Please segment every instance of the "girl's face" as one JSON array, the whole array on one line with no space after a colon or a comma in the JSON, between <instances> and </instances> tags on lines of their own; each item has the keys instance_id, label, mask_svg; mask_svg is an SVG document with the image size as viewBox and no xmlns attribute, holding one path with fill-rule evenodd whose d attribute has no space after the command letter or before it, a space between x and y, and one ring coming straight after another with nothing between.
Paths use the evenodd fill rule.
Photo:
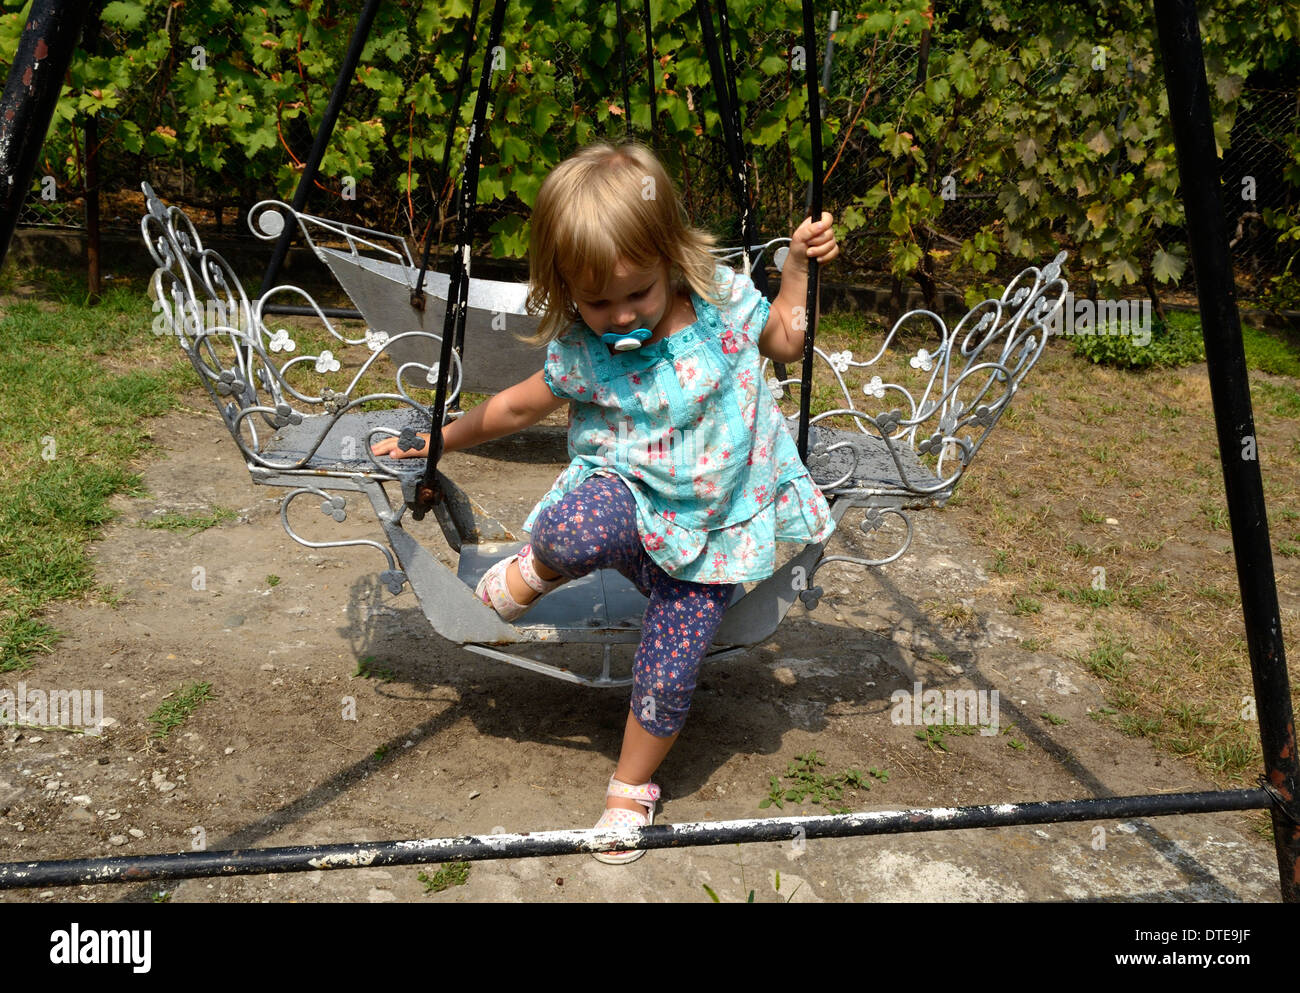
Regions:
<instances>
[{"instance_id":1,"label":"girl's face","mask_svg":"<svg viewBox=\"0 0 1300 993\"><path fill-rule=\"evenodd\" d=\"M574 283L571 287L573 298L583 320L595 333L627 332L643 327L657 333L672 310L668 266L664 261L647 268L635 268L621 259L603 286Z\"/></svg>"}]
</instances>

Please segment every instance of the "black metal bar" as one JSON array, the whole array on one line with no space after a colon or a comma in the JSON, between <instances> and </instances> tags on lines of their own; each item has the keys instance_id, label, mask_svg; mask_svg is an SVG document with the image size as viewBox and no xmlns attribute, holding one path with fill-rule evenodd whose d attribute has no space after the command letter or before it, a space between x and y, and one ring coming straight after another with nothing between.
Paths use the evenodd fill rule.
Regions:
<instances>
[{"instance_id":1,"label":"black metal bar","mask_svg":"<svg viewBox=\"0 0 1300 993\"><path fill-rule=\"evenodd\" d=\"M880 835L1261 809L1270 805L1267 791L1256 789L940 808L658 825L635 829L572 830L384 842L282 847L278 848L0 864L0 889L243 875L264 872L289 872L584 854L601 851L662 849Z\"/></svg>"},{"instance_id":2,"label":"black metal bar","mask_svg":"<svg viewBox=\"0 0 1300 993\"><path fill-rule=\"evenodd\" d=\"M624 127L624 140L629 141L632 136L630 89L627 58L627 38L624 29L624 16L622 0L615 0L616 14L616 31L620 56L622 88L623 92Z\"/></svg>"},{"instance_id":3,"label":"black metal bar","mask_svg":"<svg viewBox=\"0 0 1300 993\"><path fill-rule=\"evenodd\" d=\"M710 67L730 170L729 179L731 188L741 214L739 230L740 237L745 241L745 250L747 259L749 243L745 237L748 221L748 206L746 192L745 167L737 136L739 129L738 114L732 106L727 89L723 64L719 52L719 45L712 21L712 13L706 0L696 0L695 8L701 27L703 45Z\"/></svg>"},{"instance_id":4,"label":"black metal bar","mask_svg":"<svg viewBox=\"0 0 1300 993\"><path fill-rule=\"evenodd\" d=\"M723 56L725 78L732 115L732 127L739 163L735 168L738 176L740 193L743 199L741 204L742 216L741 224L745 265L757 289L766 297L768 293L766 266L753 267L749 248L758 242L756 213L748 185L747 167L748 157L741 117L741 108L735 78L735 64L730 34L726 0L719 0L719 35Z\"/></svg>"},{"instance_id":5,"label":"black metal bar","mask_svg":"<svg viewBox=\"0 0 1300 993\"><path fill-rule=\"evenodd\" d=\"M347 92L382 0L368 0L351 38L350 45L341 67L310 153L298 182L292 203L295 213L303 209L330 141ZM261 295L265 295L274 285L293 238L295 225L286 224L276 244L261 287Z\"/></svg>"},{"instance_id":6,"label":"black metal bar","mask_svg":"<svg viewBox=\"0 0 1300 993\"><path fill-rule=\"evenodd\" d=\"M97 112L91 112L87 116L84 132L84 151L85 201L84 205L87 246L87 277L88 299L98 301L102 290L101 271L101 241L99 167L99 117ZM98 55L98 44L102 26L101 17L103 0L93 0L92 8L86 22L82 46L88 56Z\"/></svg>"},{"instance_id":7,"label":"black metal bar","mask_svg":"<svg viewBox=\"0 0 1300 993\"><path fill-rule=\"evenodd\" d=\"M1295 729L1247 372L1236 300L1228 233L1220 193L1220 177L1195 0L1156 0L1155 11L1207 357L1207 363L1256 699L1267 785L1276 795L1272 818L1283 900L1300 903L1300 798Z\"/></svg>"},{"instance_id":8,"label":"black metal bar","mask_svg":"<svg viewBox=\"0 0 1300 993\"><path fill-rule=\"evenodd\" d=\"M492 77L492 55L502 32L506 0L495 1L467 146L458 209L458 243L452 265L440 352L439 369L431 420L429 449L424 473L411 506L413 518L420 521L431 504L441 499L441 492L437 484L437 466L442 453L441 431L446 409L446 398L452 344L463 337L466 318L470 273L469 257L473 241L481 144Z\"/></svg>"},{"instance_id":9,"label":"black metal bar","mask_svg":"<svg viewBox=\"0 0 1300 993\"><path fill-rule=\"evenodd\" d=\"M829 100L829 94L832 70L834 43L834 35L838 25L838 11L832 11L830 15L829 31L824 54L821 88L826 88ZM811 180L807 189L805 207L806 211L811 213L812 206L813 190ZM826 109L823 105L820 109L820 117L825 117Z\"/></svg>"},{"instance_id":10,"label":"black metal bar","mask_svg":"<svg viewBox=\"0 0 1300 993\"><path fill-rule=\"evenodd\" d=\"M472 56L475 49L473 42L480 6L480 0L474 0L471 12L466 23L467 38L458 79L452 114L449 118L442 159L435 186L438 197L439 214L441 214L442 190L449 169L451 148L459 117ZM424 281L428 269L434 242L434 234L439 218L433 218L426 236L422 261L415 287L411 294L413 306L422 307L425 294Z\"/></svg>"},{"instance_id":11,"label":"black metal bar","mask_svg":"<svg viewBox=\"0 0 1300 993\"><path fill-rule=\"evenodd\" d=\"M797 445L801 460L807 465L809 423L820 273L817 260L809 257L807 302L804 318L805 330L801 388L800 415ZM808 91L808 116L810 129L812 168L809 215L814 223L820 219L822 211L822 182L824 167L822 160L820 99L816 62L806 56L806 80ZM814 15L811 0L802 0L803 25L805 54L816 51Z\"/></svg>"},{"instance_id":12,"label":"black metal bar","mask_svg":"<svg viewBox=\"0 0 1300 993\"><path fill-rule=\"evenodd\" d=\"M89 8L89 0L34 0L15 53L4 92L0 100L0 267L4 262L19 217L30 190L32 176Z\"/></svg>"},{"instance_id":13,"label":"black metal bar","mask_svg":"<svg viewBox=\"0 0 1300 993\"><path fill-rule=\"evenodd\" d=\"M657 73L655 65L650 6L650 0L643 0L643 16L646 45L646 52L647 72L649 91L650 117L651 147L658 148L656 85Z\"/></svg>"}]
</instances>

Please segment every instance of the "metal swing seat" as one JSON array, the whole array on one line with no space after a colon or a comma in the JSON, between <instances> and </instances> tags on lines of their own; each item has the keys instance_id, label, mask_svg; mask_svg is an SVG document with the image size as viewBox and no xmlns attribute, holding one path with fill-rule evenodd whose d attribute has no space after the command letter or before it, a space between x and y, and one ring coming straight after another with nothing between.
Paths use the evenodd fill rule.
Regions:
<instances>
[{"instance_id":1,"label":"metal swing seat","mask_svg":"<svg viewBox=\"0 0 1300 993\"><path fill-rule=\"evenodd\" d=\"M518 623L507 623L472 592L485 570L523 543L439 469L436 480L445 499L432 509L457 564L453 572L403 527L404 512L427 460L374 457L369 446L379 438L427 428L431 412L410 391L430 388L438 371L428 360L442 338L429 330L382 330L384 303L409 286L416 270L400 239L297 214L305 238L335 272L371 326L362 338L349 339L340 332L306 291L286 283L251 301L227 261L203 245L189 218L176 206L168 207L144 184L148 208L141 228L156 265L151 290L241 452L255 484L289 488L281 504L281 520L289 536L310 548L373 546L387 559L378 579L395 595L409 582L429 623L441 637L468 650L564 680L596 686L628 685L610 672L609 647L638 641L646 599L619 573L601 569L545 595ZM823 544L807 544L767 579L736 591L707 660L730 656L770 637L798 598L813 610L822 592L813 581L820 566L836 561L879 566L901 557L913 538L908 509L943 505L1041 353L1066 291L1058 257L1050 266L1025 270L1000 298L977 305L949 332L939 315L917 310L899 319L875 356L859 363L849 354L816 352L835 377L843 403L810 418L809 468L839 522L850 508L864 511L863 530L876 531L889 513L900 517L907 531L899 547L885 557L826 556ZM909 365L926 378L920 391L874 378L862 388L868 396L894 395L888 409L873 415L858 405L843 375L851 368L873 373L900 332L917 319L935 324L939 340L933 351L922 349ZM349 491L366 497L385 538L315 542L301 537L289 521L289 506L311 494L327 517L344 521ZM472 279L466 325L472 335L486 334L503 311L522 323L523 284ZM267 326L269 300L287 295L306 301L334 346L301 356L288 331ZM502 649L504 645L596 643L606 646L603 670L595 679ZM507 336L481 349L483 372L517 382L512 361L526 362L528 352ZM363 393L358 383L383 360L391 363L392 391ZM263 238L275 237L284 206L249 213L250 226ZM458 394L474 368L452 350L451 397ZM326 247L308 234L312 228L343 238L346 250ZM770 377L767 385L779 396L795 381ZM436 317L439 281L434 279L426 315ZM314 373L332 385L307 387L302 381ZM345 369L333 351L356 359ZM363 257L381 248L379 264ZM402 500L388 497L395 485Z\"/></svg>"}]
</instances>

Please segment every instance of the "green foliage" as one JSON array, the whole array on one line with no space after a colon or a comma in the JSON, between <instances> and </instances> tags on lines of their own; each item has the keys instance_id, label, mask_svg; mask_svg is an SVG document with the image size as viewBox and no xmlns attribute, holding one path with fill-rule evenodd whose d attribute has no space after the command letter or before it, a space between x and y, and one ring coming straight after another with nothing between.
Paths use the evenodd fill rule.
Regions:
<instances>
[{"instance_id":1,"label":"green foliage","mask_svg":"<svg viewBox=\"0 0 1300 993\"><path fill-rule=\"evenodd\" d=\"M970 287L971 297L985 294L1003 261L1040 261L1064 247L1072 251L1071 278L1106 293L1141 285L1152 298L1187 269L1176 164L1153 21L1146 0L1082 6L1035 0L971 0L937 5L928 0L863 0L842 18L836 37L835 77L821 127L832 178L827 207L837 212L846 259L883 251L883 264L933 290L940 266L954 262L988 283ZM361 0L180 4L165 0L113 0L104 6L97 54L76 57L38 169L59 179L61 201L85 187L79 135L89 114L100 115L102 183L133 187L143 173L182 178L173 198L242 203L292 193L361 8ZM642 136L650 127L643 32L633 10L619 26L612 6L594 7L586 0L519 0L508 5L478 194L493 255L521 257L528 244L527 214L543 178L569 151L598 137L621 137L627 118ZM321 213L344 207L377 226L402 226L417 238L427 217L410 218L408 207L446 201L449 184L437 184L446 127L457 126L447 174L459 176L472 98L453 107L462 54L470 42L469 0L406 0L381 7L318 178ZM799 221L811 146L802 73L794 64L801 23L794 0L730 0L728 8L747 142L769 215L759 219L763 230L784 235ZM693 2L663 0L653 8L658 150L683 185L720 144L721 128ZM1297 29L1295 5L1224 0L1201 20L1216 133L1226 149L1237 114L1250 108L1253 73L1292 71ZM958 240L942 235L944 210L974 192L995 197L1001 216ZM734 206L697 201L695 223L721 231L735 224ZM1300 250L1300 215L1267 208L1262 220ZM25 14L11 3L0 17L0 53L14 51ZM1277 136L1291 162L1283 179L1300 188L1300 133ZM1269 283L1273 307L1300 307L1290 272ZM627 42L632 107L623 107L619 40ZM935 16L927 64L918 74L917 43ZM471 86L491 53L477 52L471 63ZM343 203L349 179L354 180L356 203Z\"/></svg>"},{"instance_id":2,"label":"green foliage","mask_svg":"<svg viewBox=\"0 0 1300 993\"><path fill-rule=\"evenodd\" d=\"M886 771L872 767L865 774L854 768L835 776L826 776L816 770L827 763L815 752L795 757L789 764L784 778L792 781L794 786L786 786L775 776L770 777L768 797L759 803L760 808L765 809L774 804L783 810L784 800L802 804L806 798L813 804L841 800L845 789L866 791L872 788L868 775L886 783L890 774ZM848 813L850 808L827 807L831 813Z\"/></svg>"},{"instance_id":3,"label":"green foliage","mask_svg":"<svg viewBox=\"0 0 1300 993\"><path fill-rule=\"evenodd\" d=\"M443 891L454 886L466 885L471 868L467 862L443 863L438 870L430 875L421 870L417 875L418 881L424 884L426 894Z\"/></svg>"},{"instance_id":4,"label":"green foliage","mask_svg":"<svg viewBox=\"0 0 1300 993\"><path fill-rule=\"evenodd\" d=\"M1071 337L1073 352L1096 363L1124 368L1175 367L1205 361L1204 341L1198 317L1184 313L1171 313L1165 321L1153 318L1149 343L1139 344L1142 336L1131 334L1077 334Z\"/></svg>"},{"instance_id":5,"label":"green foliage","mask_svg":"<svg viewBox=\"0 0 1300 993\"><path fill-rule=\"evenodd\" d=\"M377 660L372 656L365 656L358 660L357 667L352 676L370 679L376 679L380 682L385 683L393 681L395 677L393 670L376 664Z\"/></svg>"},{"instance_id":6,"label":"green foliage","mask_svg":"<svg viewBox=\"0 0 1300 993\"><path fill-rule=\"evenodd\" d=\"M950 258L980 275L990 274L1001 257L1039 262L1064 247L1071 250L1070 275L1075 282L1126 295L1124 288L1141 284L1151 298L1181 278L1187 265L1175 153L1153 19L1147 2L1124 0L1102 6L1061 4L1044 0L973 0L941 7L925 77L902 96L885 93L883 106L857 146L867 170L883 177L842 214L849 232L891 232L890 261L896 276L916 275L923 287L934 285L936 265ZM1237 113L1251 102L1244 83L1253 72L1281 67L1294 49L1298 21L1294 5L1257 6L1245 0L1227 0L1201 19L1216 136L1226 149ZM944 204L993 184L1003 216L956 244L938 235ZM1099 356L1127 365L1127 348L1113 343L1093 343ZM1290 184L1300 186L1300 138L1292 140ZM1296 217L1268 220L1300 241ZM970 288L967 302L974 303L992 289L994 280ZM1176 346L1167 355L1158 347L1159 361L1187 361ZM1295 294L1294 281L1274 283L1277 294ZM881 83L880 73L871 74L868 86Z\"/></svg>"}]
</instances>

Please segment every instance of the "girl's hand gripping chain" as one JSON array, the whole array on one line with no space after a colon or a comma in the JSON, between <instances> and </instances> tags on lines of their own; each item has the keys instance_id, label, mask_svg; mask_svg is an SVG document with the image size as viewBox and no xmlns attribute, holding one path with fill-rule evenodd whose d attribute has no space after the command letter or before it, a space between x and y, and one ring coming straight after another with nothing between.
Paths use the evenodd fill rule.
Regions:
<instances>
[{"instance_id":1,"label":"girl's hand gripping chain","mask_svg":"<svg viewBox=\"0 0 1300 993\"><path fill-rule=\"evenodd\" d=\"M807 273L809 257L815 259L821 264L831 261L839 255L839 247L832 228L833 217L829 212L823 212L820 220L815 223L807 217L792 234L790 248L786 263L787 267L793 263L800 272Z\"/></svg>"}]
</instances>

